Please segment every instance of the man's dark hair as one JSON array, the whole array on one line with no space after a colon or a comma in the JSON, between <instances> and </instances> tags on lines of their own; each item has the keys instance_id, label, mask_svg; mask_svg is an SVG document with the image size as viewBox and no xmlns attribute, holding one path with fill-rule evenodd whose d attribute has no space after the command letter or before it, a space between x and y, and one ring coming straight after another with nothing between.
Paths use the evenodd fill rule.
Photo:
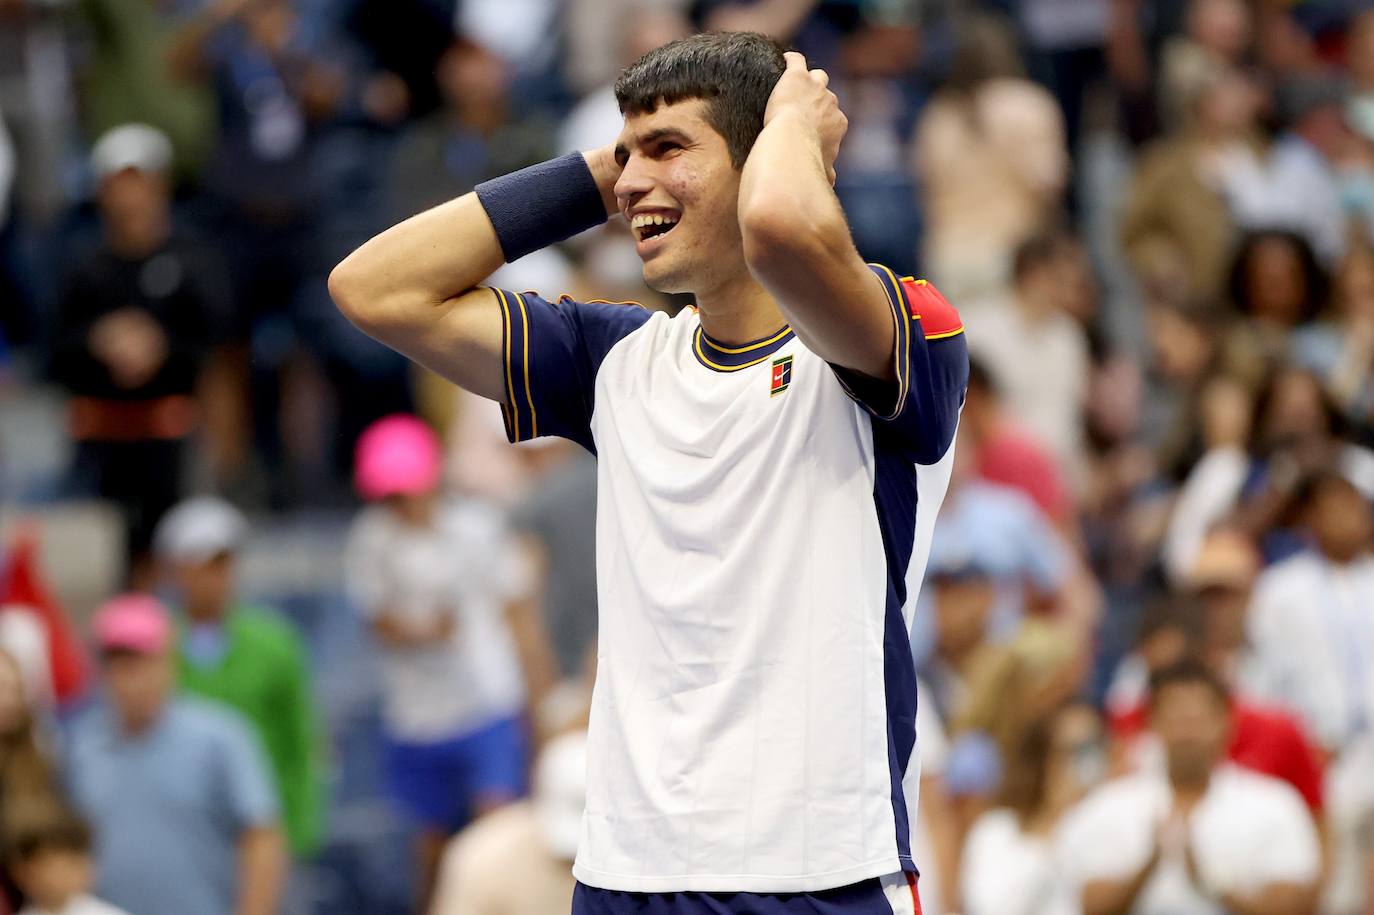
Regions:
<instances>
[{"instance_id":1,"label":"man's dark hair","mask_svg":"<svg viewBox=\"0 0 1374 915\"><path fill-rule=\"evenodd\" d=\"M671 104L691 98L706 101L706 120L725 139L734 168L741 169L761 130L768 100L786 66L782 49L772 39L754 32L708 32L677 40L649 52L624 70L614 88L622 115L653 113L659 104Z\"/></svg>"},{"instance_id":2,"label":"man's dark hair","mask_svg":"<svg viewBox=\"0 0 1374 915\"><path fill-rule=\"evenodd\" d=\"M972 355L969 359L969 374L967 386L970 391L980 392L993 399L1001 399L1000 387L984 362Z\"/></svg>"},{"instance_id":3,"label":"man's dark hair","mask_svg":"<svg viewBox=\"0 0 1374 915\"><path fill-rule=\"evenodd\" d=\"M1180 634L1190 646L1197 643L1202 633L1203 611L1191 598L1175 595L1159 595L1149 602L1141 616L1136 638L1137 646L1164 632L1174 631Z\"/></svg>"},{"instance_id":4,"label":"man's dark hair","mask_svg":"<svg viewBox=\"0 0 1374 915\"><path fill-rule=\"evenodd\" d=\"M1019 282L1033 270L1051 263L1077 242L1076 236L1056 224L1039 231L1022 241L1017 247L1013 256L1013 279Z\"/></svg>"},{"instance_id":5,"label":"man's dark hair","mask_svg":"<svg viewBox=\"0 0 1374 915\"><path fill-rule=\"evenodd\" d=\"M1213 695L1221 706L1230 707L1230 691L1223 681L1205 664L1196 658L1189 657L1164 667L1152 674L1149 685L1149 706L1154 710L1163 691L1171 686L1190 685L1200 685L1206 687Z\"/></svg>"},{"instance_id":6,"label":"man's dark hair","mask_svg":"<svg viewBox=\"0 0 1374 915\"><path fill-rule=\"evenodd\" d=\"M11 825L5 846L5 860L12 865L29 861L41 854L50 851L64 851L88 854L92 847L92 835L89 827L78 815L66 809L46 809L43 814L19 818L20 822Z\"/></svg>"}]
</instances>

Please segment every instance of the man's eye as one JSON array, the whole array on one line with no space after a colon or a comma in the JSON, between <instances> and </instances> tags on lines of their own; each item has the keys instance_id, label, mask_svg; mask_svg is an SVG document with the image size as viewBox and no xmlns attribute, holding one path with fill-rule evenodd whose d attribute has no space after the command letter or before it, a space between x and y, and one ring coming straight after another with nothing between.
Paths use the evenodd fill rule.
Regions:
<instances>
[{"instance_id":1,"label":"man's eye","mask_svg":"<svg viewBox=\"0 0 1374 915\"><path fill-rule=\"evenodd\" d=\"M657 145L657 155L662 156L671 151L681 150L682 146L676 142L666 141Z\"/></svg>"}]
</instances>

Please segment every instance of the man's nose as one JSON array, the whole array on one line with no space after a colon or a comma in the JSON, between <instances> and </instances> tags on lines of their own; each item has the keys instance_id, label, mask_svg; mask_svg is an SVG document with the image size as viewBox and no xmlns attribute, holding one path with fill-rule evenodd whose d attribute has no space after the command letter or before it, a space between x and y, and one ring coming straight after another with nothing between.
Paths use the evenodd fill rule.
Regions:
<instances>
[{"instance_id":1,"label":"man's nose","mask_svg":"<svg viewBox=\"0 0 1374 915\"><path fill-rule=\"evenodd\" d=\"M653 175L642 158L631 156L622 171L615 185L614 190L619 205L622 211L631 206L653 188Z\"/></svg>"}]
</instances>

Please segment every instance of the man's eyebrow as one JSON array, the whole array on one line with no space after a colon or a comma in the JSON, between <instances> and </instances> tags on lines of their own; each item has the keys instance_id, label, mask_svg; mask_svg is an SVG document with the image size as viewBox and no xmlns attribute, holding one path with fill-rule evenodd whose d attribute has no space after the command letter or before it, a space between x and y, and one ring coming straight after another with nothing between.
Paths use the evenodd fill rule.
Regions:
<instances>
[{"instance_id":1,"label":"man's eyebrow","mask_svg":"<svg viewBox=\"0 0 1374 915\"><path fill-rule=\"evenodd\" d=\"M644 146L669 137L686 139L688 134L680 128L669 126L654 129L632 140L635 146ZM617 143L614 152L615 160L623 166L629 155L629 151L624 141Z\"/></svg>"}]
</instances>

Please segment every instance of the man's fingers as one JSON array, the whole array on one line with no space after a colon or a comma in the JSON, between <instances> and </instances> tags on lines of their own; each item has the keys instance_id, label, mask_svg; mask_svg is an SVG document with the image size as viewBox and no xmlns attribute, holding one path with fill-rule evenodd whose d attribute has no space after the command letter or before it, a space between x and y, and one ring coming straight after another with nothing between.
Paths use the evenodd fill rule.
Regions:
<instances>
[{"instance_id":1,"label":"man's fingers","mask_svg":"<svg viewBox=\"0 0 1374 915\"><path fill-rule=\"evenodd\" d=\"M829 78L828 73L823 69L818 68L809 71L810 76L820 87L824 88L828 86Z\"/></svg>"},{"instance_id":2,"label":"man's fingers","mask_svg":"<svg viewBox=\"0 0 1374 915\"><path fill-rule=\"evenodd\" d=\"M800 52L792 51L784 52L784 57L786 61L786 66L788 70L799 70L806 72L806 59Z\"/></svg>"}]
</instances>

